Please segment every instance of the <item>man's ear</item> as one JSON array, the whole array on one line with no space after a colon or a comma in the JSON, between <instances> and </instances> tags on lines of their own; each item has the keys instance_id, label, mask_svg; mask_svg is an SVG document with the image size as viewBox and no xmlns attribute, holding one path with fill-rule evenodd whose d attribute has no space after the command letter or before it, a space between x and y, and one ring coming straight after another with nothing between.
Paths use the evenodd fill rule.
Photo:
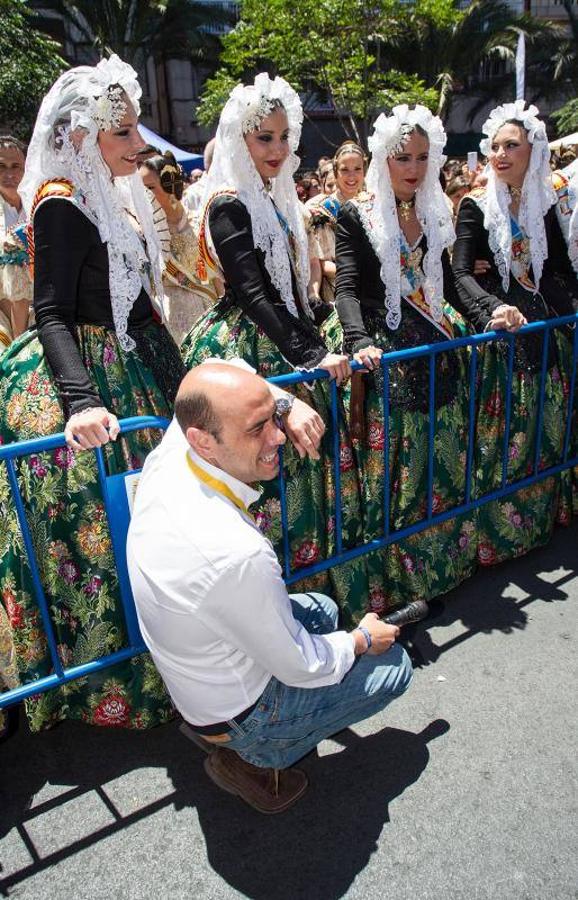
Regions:
<instances>
[{"instance_id":1,"label":"man's ear","mask_svg":"<svg viewBox=\"0 0 578 900\"><path fill-rule=\"evenodd\" d=\"M185 435L189 444L198 454L204 458L213 457L216 441L215 437L209 432L195 427L189 427L186 431Z\"/></svg>"}]
</instances>

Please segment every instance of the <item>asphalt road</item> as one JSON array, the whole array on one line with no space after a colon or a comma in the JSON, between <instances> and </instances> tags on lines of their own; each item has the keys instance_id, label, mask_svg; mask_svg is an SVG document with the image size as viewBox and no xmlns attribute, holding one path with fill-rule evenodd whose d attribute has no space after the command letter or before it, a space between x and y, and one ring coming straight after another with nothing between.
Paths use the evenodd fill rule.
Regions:
<instances>
[{"instance_id":1,"label":"asphalt road","mask_svg":"<svg viewBox=\"0 0 578 900\"><path fill-rule=\"evenodd\" d=\"M417 667L410 690L384 713L324 743L303 763L312 781L306 797L284 816L265 818L213 786L202 771L202 753L180 735L176 723L142 734L93 729L72 722L33 737L23 728L0 748L0 896L48 900L96 900L100 898L255 898L261 900L332 900L340 897L388 900L570 900L578 899L577 722L578 524L557 532L549 546L522 559L483 572L456 591L408 639Z\"/></svg>"}]
</instances>

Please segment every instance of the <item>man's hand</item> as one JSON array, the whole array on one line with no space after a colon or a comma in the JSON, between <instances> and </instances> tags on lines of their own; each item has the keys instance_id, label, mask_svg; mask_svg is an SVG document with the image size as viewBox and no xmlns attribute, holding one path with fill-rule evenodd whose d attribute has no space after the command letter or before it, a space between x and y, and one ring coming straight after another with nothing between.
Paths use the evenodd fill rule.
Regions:
<instances>
[{"instance_id":1,"label":"man's hand","mask_svg":"<svg viewBox=\"0 0 578 900\"><path fill-rule=\"evenodd\" d=\"M320 459L319 448L325 429L325 425L319 414L306 403L295 397L291 410L282 419L287 436L297 451L302 460L307 454L311 459L316 460Z\"/></svg>"},{"instance_id":2,"label":"man's hand","mask_svg":"<svg viewBox=\"0 0 578 900\"><path fill-rule=\"evenodd\" d=\"M361 631L355 630L352 632L355 640L355 651L356 655L360 655L366 652L371 655L379 655L388 651L391 647L400 633L400 629L396 626L387 624L381 621L376 613L368 613L361 620L359 624L367 629L371 637L372 645L367 649L367 642L365 637Z\"/></svg>"}]
</instances>

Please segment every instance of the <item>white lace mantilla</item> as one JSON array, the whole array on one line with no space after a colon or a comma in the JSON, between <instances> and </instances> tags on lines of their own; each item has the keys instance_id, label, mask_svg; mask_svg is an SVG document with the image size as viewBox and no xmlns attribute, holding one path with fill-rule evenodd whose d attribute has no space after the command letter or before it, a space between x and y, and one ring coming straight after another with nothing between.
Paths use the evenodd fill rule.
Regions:
<instances>
[{"instance_id":1,"label":"white lace mantilla","mask_svg":"<svg viewBox=\"0 0 578 900\"><path fill-rule=\"evenodd\" d=\"M78 207L98 229L101 240L106 243L109 261L109 283L113 321L120 345L126 352L136 346L127 332L129 314L143 286L164 319L164 297L162 285L162 259L160 246L154 226L152 210L139 174L114 179L100 152L98 142L99 125L118 122L118 116L126 110L125 98L138 114L141 91L135 71L114 55L93 67L81 66L63 73L42 101L27 155L25 175L19 190L29 213L40 185L48 180L65 178L73 183ZM142 240L130 221L129 215L134 216L142 233Z\"/></svg>"},{"instance_id":2,"label":"white lace mantilla","mask_svg":"<svg viewBox=\"0 0 578 900\"><path fill-rule=\"evenodd\" d=\"M453 244L455 237L451 216L439 180L439 172L444 160L443 151L446 139L441 120L420 104L411 110L406 104L393 109L391 116L380 115L374 124L374 131L368 142L372 157L366 180L368 193L357 198L361 221L380 263L380 275L385 287L386 320L388 327L394 330L398 328L401 320L400 229L395 197L389 172L388 157L399 152L418 124L428 136L429 151L426 175L415 196L417 218L427 241L427 251L423 260L423 291L434 321L440 322L443 315L443 276L442 255L444 250Z\"/></svg>"},{"instance_id":3,"label":"white lace mantilla","mask_svg":"<svg viewBox=\"0 0 578 900\"><path fill-rule=\"evenodd\" d=\"M527 108L522 100L495 108L481 130L488 136L480 142L480 149L486 156L491 153L492 142L500 128L510 120L518 122L525 129L532 148L529 162L522 187L517 222L520 228L529 238L534 283L538 291L544 263L548 254L544 217L557 198L553 189L549 164L550 155L544 123L537 118L538 110L534 105ZM489 164L486 170L488 180L485 193L484 210L484 225L488 233L489 245L492 252L501 278L504 291L508 291L511 265L512 241L510 214L511 197L508 186L498 178L493 168Z\"/></svg>"},{"instance_id":4,"label":"white lace mantilla","mask_svg":"<svg viewBox=\"0 0 578 900\"><path fill-rule=\"evenodd\" d=\"M308 244L303 217L293 182L293 174L299 166L299 159L295 154L300 138L303 115L299 97L286 81L280 78L270 79L266 73L260 73L251 86L238 85L232 92L222 112L217 131L213 161L206 181L203 203L204 207L217 192L228 190L234 192L247 209L250 217L254 243L263 253L266 268L288 311L297 318L298 312L293 293L291 266L286 235L276 213L275 206L287 222L295 245L295 273L302 306L306 313L313 318L307 299L309 272ZM243 133L247 115L253 116L255 109L264 110L272 100L280 101L287 114L291 152L270 187L265 185L252 160Z\"/></svg>"}]
</instances>

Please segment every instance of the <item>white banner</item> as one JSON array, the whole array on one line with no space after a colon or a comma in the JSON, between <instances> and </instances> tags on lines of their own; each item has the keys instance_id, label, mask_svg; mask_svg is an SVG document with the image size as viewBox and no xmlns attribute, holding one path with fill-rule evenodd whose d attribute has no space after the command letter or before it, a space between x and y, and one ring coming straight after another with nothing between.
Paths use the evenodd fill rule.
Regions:
<instances>
[{"instance_id":1,"label":"white banner","mask_svg":"<svg viewBox=\"0 0 578 900\"><path fill-rule=\"evenodd\" d=\"M525 99L525 35L520 32L518 39L515 64L516 88L516 100Z\"/></svg>"}]
</instances>

